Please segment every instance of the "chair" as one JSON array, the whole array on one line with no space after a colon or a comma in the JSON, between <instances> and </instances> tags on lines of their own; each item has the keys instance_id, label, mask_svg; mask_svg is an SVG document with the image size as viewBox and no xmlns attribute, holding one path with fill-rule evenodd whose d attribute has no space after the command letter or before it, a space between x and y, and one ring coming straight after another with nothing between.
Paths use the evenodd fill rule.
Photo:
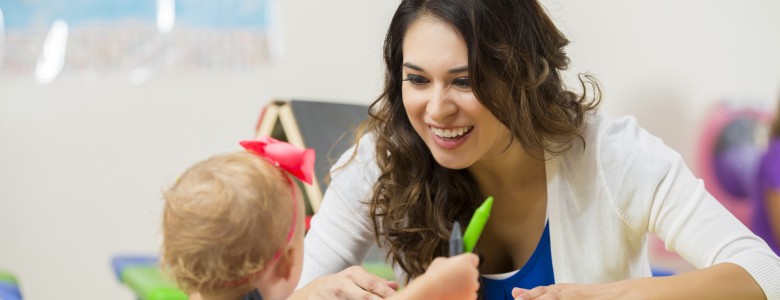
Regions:
<instances>
[{"instance_id":1,"label":"chair","mask_svg":"<svg viewBox=\"0 0 780 300\"><path fill-rule=\"evenodd\" d=\"M146 255L120 255L112 258L111 264L114 270L115 275L118 281L124 284L134 292L139 299L146 300L187 300L188 296L177 287L176 284L166 279L158 263L158 257Z\"/></svg>"},{"instance_id":2,"label":"chair","mask_svg":"<svg viewBox=\"0 0 780 300\"><path fill-rule=\"evenodd\" d=\"M0 299L5 300L22 300L23 298L20 291L16 277L14 275L7 271L0 270Z\"/></svg>"}]
</instances>

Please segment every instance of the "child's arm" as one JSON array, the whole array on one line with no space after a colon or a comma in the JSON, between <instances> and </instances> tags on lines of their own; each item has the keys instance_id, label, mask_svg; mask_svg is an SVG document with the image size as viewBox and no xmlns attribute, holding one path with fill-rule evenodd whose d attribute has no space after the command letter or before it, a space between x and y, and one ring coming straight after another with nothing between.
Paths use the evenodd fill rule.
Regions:
<instances>
[{"instance_id":1,"label":"child's arm","mask_svg":"<svg viewBox=\"0 0 780 300\"><path fill-rule=\"evenodd\" d=\"M399 293L387 299L394 300L419 299L452 299L457 300L464 299L476 299L479 286L478 278L479 274L477 267L479 260L477 256L471 253L468 253L449 258L444 258L440 257L435 259L428 268L425 273L417 278Z\"/></svg>"}]
</instances>

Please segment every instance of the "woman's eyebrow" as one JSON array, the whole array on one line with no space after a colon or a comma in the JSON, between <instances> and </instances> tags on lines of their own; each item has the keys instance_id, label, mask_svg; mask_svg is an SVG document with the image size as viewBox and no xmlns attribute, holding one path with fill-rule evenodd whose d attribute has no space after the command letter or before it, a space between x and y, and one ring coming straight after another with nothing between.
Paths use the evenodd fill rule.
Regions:
<instances>
[{"instance_id":1,"label":"woman's eyebrow","mask_svg":"<svg viewBox=\"0 0 780 300\"><path fill-rule=\"evenodd\" d=\"M468 66L460 66L462 67L454 68L449 70L448 73L451 74L459 73L468 71Z\"/></svg>"},{"instance_id":2,"label":"woman's eyebrow","mask_svg":"<svg viewBox=\"0 0 780 300\"><path fill-rule=\"evenodd\" d=\"M448 73L451 74L459 73L468 71L468 66L463 66L459 67L448 70ZM402 64L404 65L402 66L415 70L422 72L425 72L423 68L414 64L407 62Z\"/></svg>"},{"instance_id":3,"label":"woman's eyebrow","mask_svg":"<svg viewBox=\"0 0 780 300\"><path fill-rule=\"evenodd\" d=\"M408 62L402 64L404 65L402 66L407 67L421 72L425 72L422 68L418 66Z\"/></svg>"}]
</instances>

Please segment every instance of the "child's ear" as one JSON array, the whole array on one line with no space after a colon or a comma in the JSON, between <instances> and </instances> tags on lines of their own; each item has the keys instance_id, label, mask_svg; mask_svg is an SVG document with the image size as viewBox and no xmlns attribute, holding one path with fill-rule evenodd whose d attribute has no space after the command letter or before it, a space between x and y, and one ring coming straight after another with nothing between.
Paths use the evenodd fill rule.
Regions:
<instances>
[{"instance_id":1,"label":"child's ear","mask_svg":"<svg viewBox=\"0 0 780 300\"><path fill-rule=\"evenodd\" d=\"M278 278L282 278L286 280L290 279L292 272L293 267L295 263L295 247L288 247L280 258L276 266L275 271Z\"/></svg>"}]
</instances>

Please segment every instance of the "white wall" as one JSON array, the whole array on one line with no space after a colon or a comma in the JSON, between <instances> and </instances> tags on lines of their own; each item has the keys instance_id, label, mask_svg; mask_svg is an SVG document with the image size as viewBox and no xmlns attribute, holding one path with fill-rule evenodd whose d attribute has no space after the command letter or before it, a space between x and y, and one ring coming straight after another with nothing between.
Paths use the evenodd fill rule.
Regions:
<instances>
[{"instance_id":1,"label":"white wall","mask_svg":"<svg viewBox=\"0 0 780 300\"><path fill-rule=\"evenodd\" d=\"M367 104L378 94L382 80L380 55L383 36L397 1L346 1L280 0L284 56L253 73L214 73L155 77L140 85L131 85L124 76L110 76L86 81L78 77L62 77L47 85L38 84L30 77L0 77L0 268L14 270L28 299L132 299L132 294L113 279L108 259L116 253L156 253L160 243L161 191L191 163L216 153L236 150L236 141L251 136L257 115L264 102L276 96L343 101ZM651 2L550 0L543 2L573 42L569 49L573 63L570 73L587 71L598 75L605 90L604 109L614 114L633 114L650 130L683 154L692 166L698 130L708 106L725 97L755 99L772 107L780 92L780 29L780 2L767 0L737 1L655 1Z\"/></svg>"},{"instance_id":2,"label":"white wall","mask_svg":"<svg viewBox=\"0 0 780 300\"><path fill-rule=\"evenodd\" d=\"M604 109L616 115L635 114L642 125L651 132L661 137L671 146L681 152L691 166L695 163L696 144L702 121L712 104L727 99L759 102L770 108L774 107L780 97L780 51L780 2L768 0L736 1L717 0L659 1L635 1L596 0L592 1L547 1L548 8L572 40L570 51L573 71L587 71L596 74L602 82L605 90Z\"/></svg>"}]
</instances>

